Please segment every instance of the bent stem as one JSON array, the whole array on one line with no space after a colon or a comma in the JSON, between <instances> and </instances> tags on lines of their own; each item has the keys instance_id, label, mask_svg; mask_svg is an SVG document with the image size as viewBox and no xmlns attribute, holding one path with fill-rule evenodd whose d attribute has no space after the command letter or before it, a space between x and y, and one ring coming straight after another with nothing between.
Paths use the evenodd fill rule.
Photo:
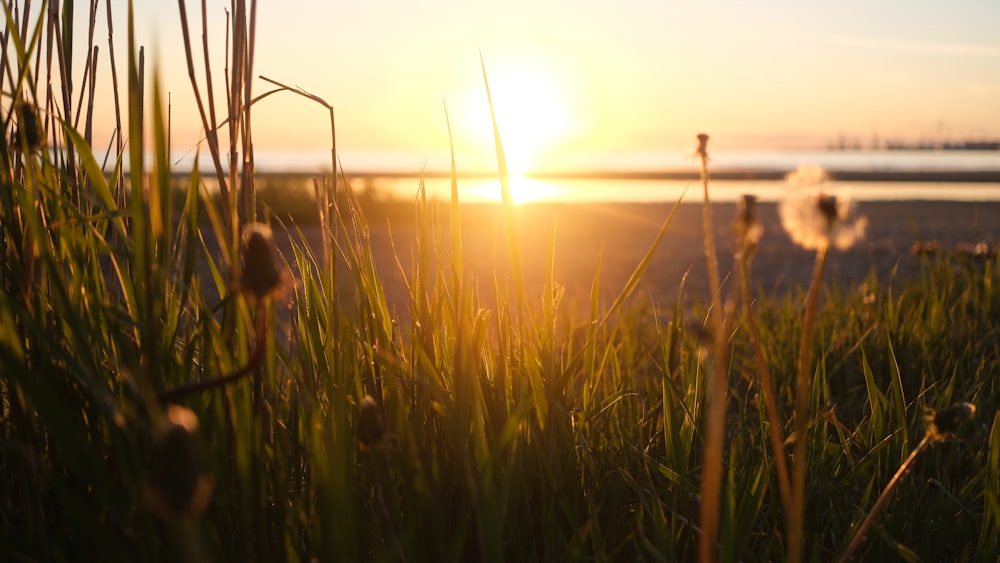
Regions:
<instances>
[{"instance_id":1,"label":"bent stem","mask_svg":"<svg viewBox=\"0 0 1000 563\"><path fill-rule=\"evenodd\" d=\"M212 379L199 381L164 391L157 394L157 399L161 405L191 395L223 386L240 379L255 370L262 362L265 356L267 336L267 311L261 306L257 311L257 323L254 347L246 365L231 372Z\"/></svg>"},{"instance_id":2,"label":"bent stem","mask_svg":"<svg viewBox=\"0 0 1000 563\"><path fill-rule=\"evenodd\" d=\"M807 433L810 416L811 384L811 374L810 370L812 343L820 285L825 267L828 250L828 246L822 246L817 252L813 275L806 299L802 339L798 359L798 372L796 385L795 438L793 453L794 470L793 481L793 505L789 520L789 533L788 558L791 563L799 563L802 559L806 494L805 490L807 467Z\"/></svg>"},{"instance_id":3,"label":"bent stem","mask_svg":"<svg viewBox=\"0 0 1000 563\"><path fill-rule=\"evenodd\" d=\"M921 452L934 442L932 433L928 432L918 445L901 465L895 474L883 490L876 502L870 510L856 532L843 556L839 559L839 563L847 563L862 543L875 520L887 503L904 475Z\"/></svg>"}]
</instances>

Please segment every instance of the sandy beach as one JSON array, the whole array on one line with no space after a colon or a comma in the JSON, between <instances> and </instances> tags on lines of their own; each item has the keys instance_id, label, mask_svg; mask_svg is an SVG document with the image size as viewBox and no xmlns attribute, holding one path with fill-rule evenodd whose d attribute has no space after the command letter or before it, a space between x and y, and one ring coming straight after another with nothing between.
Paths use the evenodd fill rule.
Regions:
<instances>
[{"instance_id":1,"label":"sandy beach","mask_svg":"<svg viewBox=\"0 0 1000 563\"><path fill-rule=\"evenodd\" d=\"M564 303L578 311L587 309L593 281L599 275L602 306L609 305L649 249L673 204L601 204L532 204L516 207L525 282L528 293L540 295L554 242L554 279L564 289ZM896 201L861 203L858 211L869 218L866 239L848 251L831 251L825 280L847 290L860 284L872 272L882 281L911 277L920 261L911 253L915 242L935 242L944 253L985 241L994 250L1000 242L1000 202ZM682 281L687 275L683 296L686 301L707 300L707 289L700 203L682 203L632 298L661 306L672 306ZM384 203L368 209L375 262L390 300L396 308L407 308L406 289L396 258L408 276L411 271L416 233L412 204ZM776 203L761 203L758 210L765 229L753 266L754 291L775 296L809 283L814 254L796 246L780 226ZM494 274L510 275L501 215L496 205L467 205L462 213L463 243L467 264L483 298L492 299ZM737 209L735 204L721 203L713 205L722 278L732 271L733 240L732 227ZM441 218L438 236L442 267L447 266L450 239L448 207L442 205L437 211ZM316 253L321 253L321 230L315 226L303 226L303 234ZM282 252L288 252L287 236L277 237Z\"/></svg>"}]
</instances>

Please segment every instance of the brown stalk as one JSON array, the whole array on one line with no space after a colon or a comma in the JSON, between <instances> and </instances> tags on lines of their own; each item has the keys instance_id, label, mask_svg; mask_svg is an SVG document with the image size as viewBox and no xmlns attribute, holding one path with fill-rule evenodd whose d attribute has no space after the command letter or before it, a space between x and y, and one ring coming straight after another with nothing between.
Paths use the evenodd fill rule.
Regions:
<instances>
[{"instance_id":1,"label":"brown stalk","mask_svg":"<svg viewBox=\"0 0 1000 563\"><path fill-rule=\"evenodd\" d=\"M87 105L84 123L84 138L88 145L92 145L93 127L93 116L95 95L97 71L97 63L99 51L99 47L94 45L92 51L93 63L87 87Z\"/></svg>"},{"instance_id":2,"label":"brown stalk","mask_svg":"<svg viewBox=\"0 0 1000 563\"><path fill-rule=\"evenodd\" d=\"M118 81L113 36L113 21L110 0L106 4L106 10L108 30L108 36L109 58L111 70L112 84L116 124L114 136L115 146L115 154L121 154L123 150L123 145L121 111L119 94L118 89ZM119 174L116 192L116 203L121 207L125 207L124 176L124 171L119 168Z\"/></svg>"},{"instance_id":3,"label":"brown stalk","mask_svg":"<svg viewBox=\"0 0 1000 563\"><path fill-rule=\"evenodd\" d=\"M888 503L895 489L920 453L934 442L932 434L927 433L918 445L900 466L858 528L847 549L839 560L840 563L848 563L856 551L864 541L876 518Z\"/></svg>"},{"instance_id":4,"label":"brown stalk","mask_svg":"<svg viewBox=\"0 0 1000 563\"><path fill-rule=\"evenodd\" d=\"M338 191L336 135L334 107L324 99L299 87L293 87L261 75L261 79L278 87L278 89L270 91L253 100L255 102L270 94L282 91L288 91L302 96L319 104L328 110L330 123L331 143L332 191L332 203L336 211L339 196ZM337 235L337 212L327 215L331 221L329 226L335 238ZM335 263L332 256L328 256L328 263L332 273Z\"/></svg>"},{"instance_id":5,"label":"brown stalk","mask_svg":"<svg viewBox=\"0 0 1000 563\"><path fill-rule=\"evenodd\" d=\"M56 59L60 82L62 86L61 91L62 115L64 122L69 123L73 121L72 108L72 78L65 59L65 44L63 40L63 32L58 11L58 3L50 3L50 22L51 30L50 37L54 39ZM70 143L65 146L65 158L60 168L68 169L70 178L76 178L76 168L75 147ZM53 140L58 139L58 127L53 127ZM79 198L78 190L74 197ZM77 187L75 180L71 185ZM73 25L70 21L68 25ZM62 154L57 151L57 155ZM57 146L54 142L53 147Z\"/></svg>"},{"instance_id":6,"label":"brown stalk","mask_svg":"<svg viewBox=\"0 0 1000 563\"><path fill-rule=\"evenodd\" d=\"M249 221L256 221L256 195L254 187L255 169L251 117L253 56L256 9L256 2L251 0L249 20L244 41L243 67L242 74L243 82L241 108L243 114L242 121L242 135L241 139L243 156L242 185L242 200L245 206L244 217ZM246 13L244 19L248 19Z\"/></svg>"},{"instance_id":7,"label":"brown stalk","mask_svg":"<svg viewBox=\"0 0 1000 563\"><path fill-rule=\"evenodd\" d=\"M217 132L215 126L214 97L212 93L211 75L208 57L206 12L204 0L202 4L203 36L206 76L206 88L210 114L206 112L205 104L198 86L192 53L192 49L185 0L178 0L186 61L193 92L205 132L205 138L208 144L209 152L214 164L223 206L223 216L228 226L231 222L231 210L229 202L229 190L225 173L221 160Z\"/></svg>"},{"instance_id":8,"label":"brown stalk","mask_svg":"<svg viewBox=\"0 0 1000 563\"><path fill-rule=\"evenodd\" d=\"M243 178L242 186L246 208L245 216L249 222L256 219L256 195L254 187L255 167L252 137L251 110L253 98L252 82L256 23L256 0L251 0L249 20L249 31L245 40L246 44L245 65L243 72L244 81L242 111L243 109L243 131L242 144L244 157Z\"/></svg>"},{"instance_id":9,"label":"brown stalk","mask_svg":"<svg viewBox=\"0 0 1000 563\"><path fill-rule=\"evenodd\" d=\"M29 16L31 8L31 0L26 0L24 4L23 13L23 19L21 22L21 30L20 35L23 41L26 36L27 36ZM17 15L16 12L16 3L15 6L15 15Z\"/></svg>"},{"instance_id":10,"label":"brown stalk","mask_svg":"<svg viewBox=\"0 0 1000 563\"><path fill-rule=\"evenodd\" d=\"M242 114L240 92L242 88L242 78L244 47L244 15L242 10L243 2L233 2L234 11L232 15L232 48L231 61L232 65L228 70L229 82L230 86L227 90L229 141L229 184L233 189L237 189L236 196L237 227L234 233L238 232L238 225L247 220L243 190L235 188L243 185L238 176L239 171L236 165L238 159L237 140L241 138L241 128L242 124L239 118Z\"/></svg>"},{"instance_id":11,"label":"brown stalk","mask_svg":"<svg viewBox=\"0 0 1000 563\"><path fill-rule=\"evenodd\" d=\"M82 110L84 99L88 96L89 86L93 81L92 78L96 72L97 51L95 50L94 39L94 32L96 24L96 13L98 0L90 0L88 3L90 8L89 15L87 50L87 54L84 64L83 75L80 83L88 86L81 88L76 109L76 119L73 124L74 129L79 130L79 126L80 120L83 114Z\"/></svg>"},{"instance_id":12,"label":"brown stalk","mask_svg":"<svg viewBox=\"0 0 1000 563\"><path fill-rule=\"evenodd\" d=\"M9 86L9 91L13 92L15 88L13 76L7 57L7 49L9 42L11 29L5 25L5 29L2 35L0 35L0 79L6 75ZM17 22L17 4L14 5L13 17Z\"/></svg>"}]
</instances>

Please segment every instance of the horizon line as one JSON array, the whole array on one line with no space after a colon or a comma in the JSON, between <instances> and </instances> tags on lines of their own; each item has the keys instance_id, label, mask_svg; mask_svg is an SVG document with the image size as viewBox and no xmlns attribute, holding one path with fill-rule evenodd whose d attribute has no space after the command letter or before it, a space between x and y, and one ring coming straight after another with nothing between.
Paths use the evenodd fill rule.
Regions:
<instances>
[{"instance_id":1,"label":"horizon line","mask_svg":"<svg viewBox=\"0 0 1000 563\"><path fill-rule=\"evenodd\" d=\"M952 169L902 170L838 170L826 169L831 181L854 182L987 183L1000 183L1000 170L962 170ZM700 172L696 170L670 169L635 169L621 170L536 171L510 175L536 180L557 181L561 180L582 181L588 180L603 181L619 180L626 181L654 181L661 180L692 181L700 179ZM436 170L411 171L361 169L338 171L338 176L350 180L448 179L452 177L452 171ZM793 170L777 168L765 169L729 167L709 172L711 179L725 181L782 181ZM265 178L307 179L329 175L329 170L311 172L294 170L287 171L257 170L254 175ZM456 173L456 177L462 179L497 179L499 174L495 171L478 170ZM180 178L189 177L192 172L174 171L171 176ZM199 172L208 179L205 172L211 173L211 169Z\"/></svg>"}]
</instances>

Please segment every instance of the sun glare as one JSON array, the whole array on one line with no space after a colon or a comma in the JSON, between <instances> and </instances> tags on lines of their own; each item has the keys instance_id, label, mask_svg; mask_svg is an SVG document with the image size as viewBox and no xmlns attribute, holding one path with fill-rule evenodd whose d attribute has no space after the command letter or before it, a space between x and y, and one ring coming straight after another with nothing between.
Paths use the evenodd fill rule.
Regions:
<instances>
[{"instance_id":1,"label":"sun glare","mask_svg":"<svg viewBox=\"0 0 1000 563\"><path fill-rule=\"evenodd\" d=\"M556 200L564 192L558 185L536 180L519 175L510 175L509 180L509 186L513 203L520 204L543 200ZM502 194L499 180L495 180L471 186L465 194L472 200L502 202Z\"/></svg>"},{"instance_id":2,"label":"sun glare","mask_svg":"<svg viewBox=\"0 0 1000 563\"><path fill-rule=\"evenodd\" d=\"M487 73L493 106L509 172L513 175L522 174L544 163L545 152L553 148L553 144L568 134L571 127L566 94L561 92L553 74L528 66L517 66L510 68L501 68L495 73L487 66ZM494 148L494 138L489 107L480 90L478 94L468 96L467 106L471 124L476 130L476 135L485 147Z\"/></svg>"}]
</instances>

